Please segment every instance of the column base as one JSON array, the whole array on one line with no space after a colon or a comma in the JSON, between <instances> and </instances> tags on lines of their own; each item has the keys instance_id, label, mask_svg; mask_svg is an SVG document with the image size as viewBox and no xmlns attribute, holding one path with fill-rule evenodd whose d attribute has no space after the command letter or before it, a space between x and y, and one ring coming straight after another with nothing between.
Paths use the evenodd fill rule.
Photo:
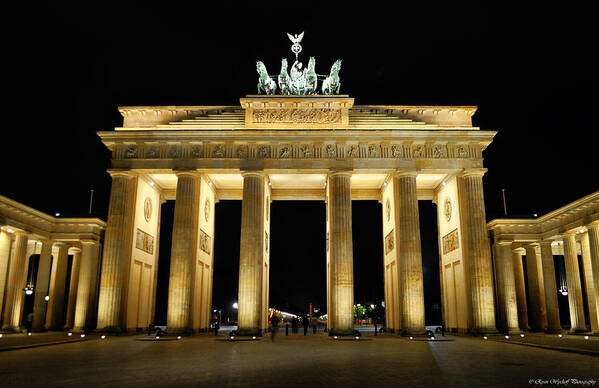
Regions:
<instances>
[{"instance_id":1,"label":"column base","mask_svg":"<svg viewBox=\"0 0 599 388\"><path fill-rule=\"evenodd\" d=\"M16 327L6 326L8 327L3 327L1 331L5 333L18 333L22 332L22 331L20 327Z\"/></svg>"},{"instance_id":2,"label":"column base","mask_svg":"<svg viewBox=\"0 0 599 388\"><path fill-rule=\"evenodd\" d=\"M258 327L254 328L239 328L234 332L236 332L236 336L262 336L262 329Z\"/></svg>"},{"instance_id":3,"label":"column base","mask_svg":"<svg viewBox=\"0 0 599 388\"><path fill-rule=\"evenodd\" d=\"M568 330L567 334L580 334L587 333L590 331L586 328L583 329L581 328L577 329L572 329Z\"/></svg>"},{"instance_id":4,"label":"column base","mask_svg":"<svg viewBox=\"0 0 599 388\"><path fill-rule=\"evenodd\" d=\"M476 329L472 329L471 333L475 335L484 334L499 334L499 331L495 328L474 328Z\"/></svg>"},{"instance_id":5,"label":"column base","mask_svg":"<svg viewBox=\"0 0 599 388\"><path fill-rule=\"evenodd\" d=\"M118 326L108 326L103 328L94 330L97 332L104 333L119 334L123 332Z\"/></svg>"},{"instance_id":6,"label":"column base","mask_svg":"<svg viewBox=\"0 0 599 388\"><path fill-rule=\"evenodd\" d=\"M399 331L400 336L423 336L427 334L426 328L422 327L423 328L410 328Z\"/></svg>"},{"instance_id":7,"label":"column base","mask_svg":"<svg viewBox=\"0 0 599 388\"><path fill-rule=\"evenodd\" d=\"M341 329L331 328L328 333L329 336L350 336L361 335L358 331L353 328L343 329Z\"/></svg>"},{"instance_id":8,"label":"column base","mask_svg":"<svg viewBox=\"0 0 599 388\"><path fill-rule=\"evenodd\" d=\"M192 329L188 327L174 328L169 328L167 325L166 330L166 332L168 336L181 335L190 335L194 332L193 331Z\"/></svg>"},{"instance_id":9,"label":"column base","mask_svg":"<svg viewBox=\"0 0 599 388\"><path fill-rule=\"evenodd\" d=\"M545 332L547 334L559 334L564 332L565 331L561 328L557 329L558 328L554 328L552 329L548 328Z\"/></svg>"}]
</instances>

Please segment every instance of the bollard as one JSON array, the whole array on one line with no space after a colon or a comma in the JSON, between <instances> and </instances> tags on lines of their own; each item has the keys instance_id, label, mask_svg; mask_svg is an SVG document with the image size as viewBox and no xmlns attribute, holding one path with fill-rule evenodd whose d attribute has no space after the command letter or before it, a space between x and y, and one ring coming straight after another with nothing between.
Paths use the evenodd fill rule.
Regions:
<instances>
[{"instance_id":1,"label":"bollard","mask_svg":"<svg viewBox=\"0 0 599 388\"><path fill-rule=\"evenodd\" d=\"M286 335L287 336L288 336L289 330L289 325L287 322L286 327L286 331L285 329Z\"/></svg>"},{"instance_id":2,"label":"bollard","mask_svg":"<svg viewBox=\"0 0 599 388\"><path fill-rule=\"evenodd\" d=\"M374 326L374 335L377 336L377 324L375 321Z\"/></svg>"}]
</instances>

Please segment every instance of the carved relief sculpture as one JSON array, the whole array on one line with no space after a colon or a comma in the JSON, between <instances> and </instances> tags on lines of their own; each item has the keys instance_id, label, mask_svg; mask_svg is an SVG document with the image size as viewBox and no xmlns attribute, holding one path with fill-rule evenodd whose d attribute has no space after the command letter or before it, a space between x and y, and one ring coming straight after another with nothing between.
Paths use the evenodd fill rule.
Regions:
<instances>
[{"instance_id":1,"label":"carved relief sculpture","mask_svg":"<svg viewBox=\"0 0 599 388\"><path fill-rule=\"evenodd\" d=\"M441 145L434 145L433 148L433 157L436 158L446 158L447 156L447 152L445 146Z\"/></svg>"},{"instance_id":2,"label":"carved relief sculpture","mask_svg":"<svg viewBox=\"0 0 599 388\"><path fill-rule=\"evenodd\" d=\"M380 145L369 145L368 149L368 153L370 158L376 158L380 157Z\"/></svg>"},{"instance_id":3,"label":"carved relief sculpture","mask_svg":"<svg viewBox=\"0 0 599 388\"><path fill-rule=\"evenodd\" d=\"M200 230L200 242L199 240L200 249L207 254L210 255L211 249L211 237L207 234L201 229Z\"/></svg>"},{"instance_id":4,"label":"carved relief sculpture","mask_svg":"<svg viewBox=\"0 0 599 388\"><path fill-rule=\"evenodd\" d=\"M389 198L387 198L385 205L385 211L387 223L390 220L391 206Z\"/></svg>"},{"instance_id":5,"label":"carved relief sculpture","mask_svg":"<svg viewBox=\"0 0 599 388\"><path fill-rule=\"evenodd\" d=\"M347 156L351 158L355 158L359 157L359 149L358 145L354 144L350 146L347 152Z\"/></svg>"},{"instance_id":6,"label":"carved relief sculpture","mask_svg":"<svg viewBox=\"0 0 599 388\"><path fill-rule=\"evenodd\" d=\"M193 145L191 149L191 156L195 158L199 158L202 157L202 146L200 145Z\"/></svg>"},{"instance_id":7,"label":"carved relief sculpture","mask_svg":"<svg viewBox=\"0 0 599 388\"><path fill-rule=\"evenodd\" d=\"M205 221L208 222L210 218L211 204L209 199L207 198L205 199L204 208L204 213Z\"/></svg>"},{"instance_id":8,"label":"carved relief sculpture","mask_svg":"<svg viewBox=\"0 0 599 388\"><path fill-rule=\"evenodd\" d=\"M152 202L150 198L148 197L146 197L144 203L144 217L147 223L148 222L149 222L151 218L152 212Z\"/></svg>"},{"instance_id":9,"label":"carved relief sculpture","mask_svg":"<svg viewBox=\"0 0 599 388\"><path fill-rule=\"evenodd\" d=\"M336 153L336 146L333 144L329 144L325 145L325 152L326 156L330 158L334 158L337 156Z\"/></svg>"},{"instance_id":10,"label":"carved relief sculpture","mask_svg":"<svg viewBox=\"0 0 599 388\"><path fill-rule=\"evenodd\" d=\"M394 249L394 229L393 229L386 235L385 240L385 255L386 255Z\"/></svg>"},{"instance_id":11,"label":"carved relief sculpture","mask_svg":"<svg viewBox=\"0 0 599 388\"><path fill-rule=\"evenodd\" d=\"M270 145L259 145L258 148L258 157L261 158L266 158L270 157L271 147Z\"/></svg>"},{"instance_id":12,"label":"carved relief sculpture","mask_svg":"<svg viewBox=\"0 0 599 388\"><path fill-rule=\"evenodd\" d=\"M177 158L179 155L179 147L176 145L171 145L168 150L168 158Z\"/></svg>"},{"instance_id":13,"label":"carved relief sculpture","mask_svg":"<svg viewBox=\"0 0 599 388\"><path fill-rule=\"evenodd\" d=\"M236 151L236 156L241 159L244 159L248 157L248 146L246 145L238 145Z\"/></svg>"},{"instance_id":14,"label":"carved relief sculpture","mask_svg":"<svg viewBox=\"0 0 599 388\"><path fill-rule=\"evenodd\" d=\"M282 145L279 150L279 158L287 158L291 157L291 146L289 145Z\"/></svg>"},{"instance_id":15,"label":"carved relief sculpture","mask_svg":"<svg viewBox=\"0 0 599 388\"><path fill-rule=\"evenodd\" d=\"M136 158L137 156L138 148L137 150L137 145L129 145L126 149L125 153L125 157L128 158Z\"/></svg>"},{"instance_id":16,"label":"carved relief sculpture","mask_svg":"<svg viewBox=\"0 0 599 388\"><path fill-rule=\"evenodd\" d=\"M300 153L303 158L311 158L314 156L313 149L311 145L302 145L300 149Z\"/></svg>"},{"instance_id":17,"label":"carved relief sculpture","mask_svg":"<svg viewBox=\"0 0 599 388\"><path fill-rule=\"evenodd\" d=\"M452 212L452 206L451 201L449 197L448 196L445 200L444 205L444 214L447 222L449 222L451 220Z\"/></svg>"},{"instance_id":18,"label":"carved relief sculpture","mask_svg":"<svg viewBox=\"0 0 599 388\"><path fill-rule=\"evenodd\" d=\"M224 158L225 156L225 152L224 145L220 144L216 144L213 149L212 153L212 157L217 158Z\"/></svg>"},{"instance_id":19,"label":"carved relief sculpture","mask_svg":"<svg viewBox=\"0 0 599 388\"><path fill-rule=\"evenodd\" d=\"M443 254L446 254L455 250L459 248L458 230L456 229L442 237Z\"/></svg>"},{"instance_id":20,"label":"carved relief sculpture","mask_svg":"<svg viewBox=\"0 0 599 388\"><path fill-rule=\"evenodd\" d=\"M395 158L399 158L403 157L403 151L402 146L397 144L393 144L392 146L391 144L391 156Z\"/></svg>"},{"instance_id":21,"label":"carved relief sculpture","mask_svg":"<svg viewBox=\"0 0 599 388\"><path fill-rule=\"evenodd\" d=\"M420 144L417 144L413 146L413 155L412 153L413 158L420 158L424 157L425 152L425 148L424 145Z\"/></svg>"},{"instance_id":22,"label":"carved relief sculpture","mask_svg":"<svg viewBox=\"0 0 599 388\"><path fill-rule=\"evenodd\" d=\"M149 254L153 254L154 241L154 237L146 233L139 229L137 229L136 238L136 248L141 250Z\"/></svg>"},{"instance_id":23,"label":"carved relief sculpture","mask_svg":"<svg viewBox=\"0 0 599 388\"><path fill-rule=\"evenodd\" d=\"M456 153L458 158L467 158L469 157L469 153L467 148L463 145L458 145L456 148Z\"/></svg>"}]
</instances>

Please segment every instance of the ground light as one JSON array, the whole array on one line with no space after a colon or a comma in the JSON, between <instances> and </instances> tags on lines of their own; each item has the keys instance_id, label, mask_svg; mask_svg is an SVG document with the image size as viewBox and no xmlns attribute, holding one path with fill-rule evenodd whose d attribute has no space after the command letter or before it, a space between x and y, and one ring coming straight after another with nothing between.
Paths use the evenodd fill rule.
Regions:
<instances>
[{"instance_id":1,"label":"ground light","mask_svg":"<svg viewBox=\"0 0 599 388\"><path fill-rule=\"evenodd\" d=\"M103 334L100 338L102 339L100 340L103 340L107 337L104 335Z\"/></svg>"},{"instance_id":2,"label":"ground light","mask_svg":"<svg viewBox=\"0 0 599 388\"><path fill-rule=\"evenodd\" d=\"M358 339L361 337L357 336L355 338L356 340L360 340Z\"/></svg>"},{"instance_id":3,"label":"ground light","mask_svg":"<svg viewBox=\"0 0 599 388\"><path fill-rule=\"evenodd\" d=\"M489 338L486 336L484 336L483 339L486 340Z\"/></svg>"},{"instance_id":4,"label":"ground light","mask_svg":"<svg viewBox=\"0 0 599 388\"><path fill-rule=\"evenodd\" d=\"M234 338L234 336L230 336L230 339L233 340Z\"/></svg>"},{"instance_id":5,"label":"ground light","mask_svg":"<svg viewBox=\"0 0 599 388\"><path fill-rule=\"evenodd\" d=\"M253 336L252 339L255 340L256 338L256 336Z\"/></svg>"},{"instance_id":6,"label":"ground light","mask_svg":"<svg viewBox=\"0 0 599 388\"><path fill-rule=\"evenodd\" d=\"M561 338L564 336L562 334L558 334L558 337Z\"/></svg>"},{"instance_id":7,"label":"ground light","mask_svg":"<svg viewBox=\"0 0 599 388\"><path fill-rule=\"evenodd\" d=\"M339 337L335 336L332 338L336 339Z\"/></svg>"},{"instance_id":8,"label":"ground light","mask_svg":"<svg viewBox=\"0 0 599 388\"><path fill-rule=\"evenodd\" d=\"M505 335L505 339L509 339L510 338L509 335Z\"/></svg>"},{"instance_id":9,"label":"ground light","mask_svg":"<svg viewBox=\"0 0 599 388\"><path fill-rule=\"evenodd\" d=\"M181 336L177 336L177 340L181 340L182 337Z\"/></svg>"},{"instance_id":10,"label":"ground light","mask_svg":"<svg viewBox=\"0 0 599 388\"><path fill-rule=\"evenodd\" d=\"M68 332L67 335L68 336L70 337L74 334L72 332Z\"/></svg>"},{"instance_id":11,"label":"ground light","mask_svg":"<svg viewBox=\"0 0 599 388\"><path fill-rule=\"evenodd\" d=\"M80 337L83 338L85 337L85 334L81 334Z\"/></svg>"},{"instance_id":12,"label":"ground light","mask_svg":"<svg viewBox=\"0 0 599 388\"><path fill-rule=\"evenodd\" d=\"M31 333L27 333L28 336L31 336L33 334Z\"/></svg>"},{"instance_id":13,"label":"ground light","mask_svg":"<svg viewBox=\"0 0 599 388\"><path fill-rule=\"evenodd\" d=\"M3 336L3 334L0 334L0 338L4 337Z\"/></svg>"},{"instance_id":14,"label":"ground light","mask_svg":"<svg viewBox=\"0 0 599 388\"><path fill-rule=\"evenodd\" d=\"M587 335L583 338L585 338L585 340L589 340L591 338Z\"/></svg>"},{"instance_id":15,"label":"ground light","mask_svg":"<svg viewBox=\"0 0 599 388\"><path fill-rule=\"evenodd\" d=\"M413 336L410 336L409 339L412 340L413 340Z\"/></svg>"},{"instance_id":16,"label":"ground light","mask_svg":"<svg viewBox=\"0 0 599 388\"><path fill-rule=\"evenodd\" d=\"M159 340L160 338L160 336L156 336L155 339Z\"/></svg>"},{"instance_id":17,"label":"ground light","mask_svg":"<svg viewBox=\"0 0 599 388\"><path fill-rule=\"evenodd\" d=\"M525 337L525 334L522 333L521 335L520 333L520 337L523 338Z\"/></svg>"},{"instance_id":18,"label":"ground light","mask_svg":"<svg viewBox=\"0 0 599 388\"><path fill-rule=\"evenodd\" d=\"M435 340L435 337L433 336L429 338L432 340Z\"/></svg>"}]
</instances>

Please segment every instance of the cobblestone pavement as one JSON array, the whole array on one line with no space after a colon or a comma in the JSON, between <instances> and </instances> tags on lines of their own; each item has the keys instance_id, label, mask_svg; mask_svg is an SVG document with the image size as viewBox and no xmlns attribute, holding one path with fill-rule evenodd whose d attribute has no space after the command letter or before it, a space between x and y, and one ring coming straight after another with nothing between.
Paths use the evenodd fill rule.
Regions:
<instances>
[{"instance_id":1,"label":"cobblestone pavement","mask_svg":"<svg viewBox=\"0 0 599 388\"><path fill-rule=\"evenodd\" d=\"M268 337L253 341L232 341L223 336L198 335L177 340L142 336L110 337L103 341L96 336L89 336L88 341L4 352L0 352L0 387L36 387L155 386L215 386L258 387L267 386L288 387L341 386L382 387L389 386L466 387L539 386L541 381L557 379L599 380L599 357L508 344L496 341L485 341L480 338L446 337L432 341L421 339L411 340L390 335L364 337L359 340L334 340L323 334L285 336L284 332L279 334L273 343ZM558 386L548 383L544 386Z\"/></svg>"}]
</instances>

